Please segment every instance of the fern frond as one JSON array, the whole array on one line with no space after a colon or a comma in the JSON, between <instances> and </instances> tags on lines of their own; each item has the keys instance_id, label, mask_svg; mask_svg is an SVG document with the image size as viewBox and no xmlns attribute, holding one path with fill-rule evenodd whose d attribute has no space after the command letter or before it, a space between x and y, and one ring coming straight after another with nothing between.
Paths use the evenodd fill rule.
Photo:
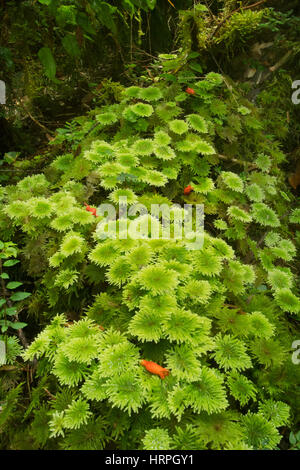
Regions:
<instances>
[{"instance_id":1,"label":"fern frond","mask_svg":"<svg viewBox=\"0 0 300 470\"><path fill-rule=\"evenodd\" d=\"M162 173L156 170L148 170L145 175L145 176L142 177L142 180L150 185L160 187L165 185L167 181L167 177Z\"/></svg>"},{"instance_id":2,"label":"fern frond","mask_svg":"<svg viewBox=\"0 0 300 470\"><path fill-rule=\"evenodd\" d=\"M9 204L8 204L4 210L4 211L10 218L17 219L21 219L27 217L30 213L30 206L27 202L21 201L14 201Z\"/></svg>"},{"instance_id":3,"label":"fern frond","mask_svg":"<svg viewBox=\"0 0 300 470\"><path fill-rule=\"evenodd\" d=\"M149 311L141 309L132 319L129 324L128 330L132 335L136 336L143 342L147 341L151 341L158 342L162 338L163 332L161 322L169 315L167 314L163 315L155 311Z\"/></svg>"},{"instance_id":4,"label":"fern frond","mask_svg":"<svg viewBox=\"0 0 300 470\"><path fill-rule=\"evenodd\" d=\"M58 216L51 221L50 226L56 230L62 232L72 229L74 224L72 217L72 214L66 214Z\"/></svg>"},{"instance_id":5,"label":"fern frond","mask_svg":"<svg viewBox=\"0 0 300 470\"><path fill-rule=\"evenodd\" d=\"M187 123L183 120L182 120L176 119L178 120L173 120L168 123L170 130L176 134L181 135L187 132L188 131L188 127Z\"/></svg>"},{"instance_id":6,"label":"fern frond","mask_svg":"<svg viewBox=\"0 0 300 470\"><path fill-rule=\"evenodd\" d=\"M79 273L78 271L69 269L65 269L60 271L55 278L54 285L62 288L67 289L75 283L77 282ZM53 264L53 259L52 262Z\"/></svg>"},{"instance_id":7,"label":"fern frond","mask_svg":"<svg viewBox=\"0 0 300 470\"><path fill-rule=\"evenodd\" d=\"M98 122L104 126L112 125L113 124L118 121L118 118L116 114L112 112L105 112L107 113L103 113L96 115L96 118L97 122Z\"/></svg>"},{"instance_id":8,"label":"fern frond","mask_svg":"<svg viewBox=\"0 0 300 470\"><path fill-rule=\"evenodd\" d=\"M259 406L259 413L264 416L267 421L272 423L276 427L282 426L288 424L290 416L290 406L285 403L281 401L274 401L270 399L260 403Z\"/></svg>"},{"instance_id":9,"label":"fern frond","mask_svg":"<svg viewBox=\"0 0 300 470\"><path fill-rule=\"evenodd\" d=\"M234 191L242 193L244 189L244 184L240 177L234 173L230 172L224 172L224 170L221 174L221 177L224 182L225 185L230 189Z\"/></svg>"},{"instance_id":10,"label":"fern frond","mask_svg":"<svg viewBox=\"0 0 300 470\"><path fill-rule=\"evenodd\" d=\"M300 224L300 208L295 208L291 213L289 217L290 223L296 224Z\"/></svg>"},{"instance_id":11,"label":"fern frond","mask_svg":"<svg viewBox=\"0 0 300 470\"><path fill-rule=\"evenodd\" d=\"M212 240L213 249L219 257L223 258L224 259L231 259L235 257L234 251L231 246L226 243L225 241L220 238L216 238Z\"/></svg>"},{"instance_id":12,"label":"fern frond","mask_svg":"<svg viewBox=\"0 0 300 470\"><path fill-rule=\"evenodd\" d=\"M54 210L54 209L51 203L47 198L38 197L36 198L32 198L27 201L28 204L30 208L30 214L34 217L39 218L50 217Z\"/></svg>"},{"instance_id":13,"label":"fern frond","mask_svg":"<svg viewBox=\"0 0 300 470\"><path fill-rule=\"evenodd\" d=\"M75 232L68 232L70 233L66 234L62 241L61 247L60 248L60 252L61 252L63 256L67 257L72 255L76 253L81 253L83 250L85 245L85 241L84 240L79 233Z\"/></svg>"},{"instance_id":14,"label":"fern frond","mask_svg":"<svg viewBox=\"0 0 300 470\"><path fill-rule=\"evenodd\" d=\"M207 276L215 276L221 273L222 265L221 258L216 255L212 249L208 249L200 251L195 257L195 268L196 272L200 273Z\"/></svg>"},{"instance_id":15,"label":"fern frond","mask_svg":"<svg viewBox=\"0 0 300 470\"><path fill-rule=\"evenodd\" d=\"M233 370L228 377L227 381L231 394L234 398L240 402L241 406L245 406L249 401L251 399L255 400L256 395L257 391L253 383L243 375Z\"/></svg>"},{"instance_id":16,"label":"fern frond","mask_svg":"<svg viewBox=\"0 0 300 470\"><path fill-rule=\"evenodd\" d=\"M194 422L194 426L198 436L207 444L210 443L210 448L219 450L223 446L229 445L229 443L233 443L234 450L237 446L237 444L242 439L243 435L242 429L240 424L238 421L238 417L236 413L229 411L211 414L202 413Z\"/></svg>"},{"instance_id":17,"label":"fern frond","mask_svg":"<svg viewBox=\"0 0 300 470\"><path fill-rule=\"evenodd\" d=\"M163 316L170 313L176 309L177 305L176 297L171 295L165 294L163 296L159 295L146 295L142 296L139 300L139 305L141 310L150 312L154 311Z\"/></svg>"},{"instance_id":18,"label":"fern frond","mask_svg":"<svg viewBox=\"0 0 300 470\"><path fill-rule=\"evenodd\" d=\"M237 206L229 206L227 210L227 214L233 219L238 220L244 223L250 223L252 219L251 215L249 213Z\"/></svg>"},{"instance_id":19,"label":"fern frond","mask_svg":"<svg viewBox=\"0 0 300 470\"><path fill-rule=\"evenodd\" d=\"M164 294L169 292L176 288L178 283L178 279L176 274L174 271L168 270L163 267L157 266L149 266L142 269L138 275L137 278L139 282L145 289L149 290L155 294Z\"/></svg>"},{"instance_id":20,"label":"fern frond","mask_svg":"<svg viewBox=\"0 0 300 470\"><path fill-rule=\"evenodd\" d=\"M187 120L190 126L191 127L195 130L201 133L207 133L208 131L207 123L203 117L197 114L191 114L187 116Z\"/></svg>"},{"instance_id":21,"label":"fern frond","mask_svg":"<svg viewBox=\"0 0 300 470\"><path fill-rule=\"evenodd\" d=\"M274 425L265 418L260 414L256 414L249 412L244 416L242 418L242 424L244 428L244 432L246 437L246 442L256 450L263 449L274 449L280 443L281 437Z\"/></svg>"},{"instance_id":22,"label":"fern frond","mask_svg":"<svg viewBox=\"0 0 300 470\"><path fill-rule=\"evenodd\" d=\"M273 367L281 365L285 361L286 357L286 351L283 347L277 340L271 339L260 338L253 341L250 345L251 352L252 352L260 364L264 365L266 367Z\"/></svg>"},{"instance_id":23,"label":"fern frond","mask_svg":"<svg viewBox=\"0 0 300 470\"><path fill-rule=\"evenodd\" d=\"M100 363L99 367L99 371L103 377L111 377L114 375L121 375L124 371L129 370L134 374L134 370L138 367L139 356L139 352L137 348L132 344L128 341L118 344L112 345L104 349L99 355Z\"/></svg>"},{"instance_id":24,"label":"fern frond","mask_svg":"<svg viewBox=\"0 0 300 470\"><path fill-rule=\"evenodd\" d=\"M158 428L154 429L151 429L147 431L146 430L145 436L142 441L143 445L143 450L169 450L171 447L171 439L169 435L167 430Z\"/></svg>"},{"instance_id":25,"label":"fern frond","mask_svg":"<svg viewBox=\"0 0 300 470\"><path fill-rule=\"evenodd\" d=\"M106 382L105 387L109 402L114 406L126 411L130 416L132 412L137 412L143 404L145 400L144 392L142 387L140 383L137 379L132 373L132 371L125 371L122 375L118 376L114 376Z\"/></svg>"},{"instance_id":26,"label":"fern frond","mask_svg":"<svg viewBox=\"0 0 300 470\"><path fill-rule=\"evenodd\" d=\"M71 429L78 429L81 425L86 424L92 415L88 402L82 399L77 399L72 402L68 407L65 412L63 423L66 428Z\"/></svg>"},{"instance_id":27,"label":"fern frond","mask_svg":"<svg viewBox=\"0 0 300 470\"><path fill-rule=\"evenodd\" d=\"M140 89L139 97L143 100L148 101L157 101L161 99L162 97L162 93L160 89L156 87L150 87L152 86L149 87Z\"/></svg>"},{"instance_id":28,"label":"fern frond","mask_svg":"<svg viewBox=\"0 0 300 470\"><path fill-rule=\"evenodd\" d=\"M187 382L193 382L199 380L201 368L201 365L199 361L196 356L196 353L186 344L174 346L166 355L167 368L171 370L171 374L179 380L183 380ZM173 324L173 331L176 332L174 326L177 326ZM183 330L183 326L181 323L180 326L181 330Z\"/></svg>"},{"instance_id":29,"label":"fern frond","mask_svg":"<svg viewBox=\"0 0 300 470\"><path fill-rule=\"evenodd\" d=\"M94 421L89 421L86 425L81 425L80 428L72 430L73 431L67 433L61 445L64 450L74 450L78 451L83 450L91 451L92 450L96 451L102 450L105 446L107 441L106 430L106 424L104 420L99 418Z\"/></svg>"},{"instance_id":30,"label":"fern frond","mask_svg":"<svg viewBox=\"0 0 300 470\"><path fill-rule=\"evenodd\" d=\"M252 312L249 318L250 324L249 326L253 335L257 337L269 338L269 337L273 336L275 328L273 324L269 322L269 321L265 315L260 312Z\"/></svg>"},{"instance_id":31,"label":"fern frond","mask_svg":"<svg viewBox=\"0 0 300 470\"><path fill-rule=\"evenodd\" d=\"M189 298L192 303L195 303L206 304L211 295L212 291L211 286L209 282L204 280L191 280L186 283L186 285L182 288L182 292Z\"/></svg>"},{"instance_id":32,"label":"fern frond","mask_svg":"<svg viewBox=\"0 0 300 470\"><path fill-rule=\"evenodd\" d=\"M119 253L119 251L111 240L109 240L98 244L89 254L88 257L91 261L99 266L107 266L111 264L115 261L116 257Z\"/></svg>"},{"instance_id":33,"label":"fern frond","mask_svg":"<svg viewBox=\"0 0 300 470\"><path fill-rule=\"evenodd\" d=\"M112 192L109 196L109 198L113 203L118 204L120 203L120 198L127 198L127 204L130 205L135 204L137 201L137 197L131 189L127 188L122 188L124 189L117 189Z\"/></svg>"},{"instance_id":34,"label":"fern frond","mask_svg":"<svg viewBox=\"0 0 300 470\"><path fill-rule=\"evenodd\" d=\"M251 367L251 362L250 358L247 354L245 344L241 341L229 335L224 335L223 338L220 334L215 337L215 352L213 356L217 363L226 370L230 369L237 370L244 370Z\"/></svg>"},{"instance_id":35,"label":"fern frond","mask_svg":"<svg viewBox=\"0 0 300 470\"><path fill-rule=\"evenodd\" d=\"M171 137L164 131L158 131L154 133L154 140L155 146L168 146L171 142Z\"/></svg>"},{"instance_id":36,"label":"fern frond","mask_svg":"<svg viewBox=\"0 0 300 470\"><path fill-rule=\"evenodd\" d=\"M120 286L130 279L130 277L132 274L133 268L131 264L124 258L120 258L118 259L112 263L106 274L106 278L107 278L110 284Z\"/></svg>"},{"instance_id":37,"label":"fern frond","mask_svg":"<svg viewBox=\"0 0 300 470\"><path fill-rule=\"evenodd\" d=\"M219 373L212 368L202 367L200 375L197 381L186 386L186 404L192 408L195 413L199 413L205 411L209 414L219 412L227 408L228 404L226 397L226 393L222 378Z\"/></svg>"},{"instance_id":38,"label":"fern frond","mask_svg":"<svg viewBox=\"0 0 300 470\"><path fill-rule=\"evenodd\" d=\"M152 106L148 104L140 103L136 103L138 104L131 105L128 109L136 115L142 117L150 117L153 113L154 111Z\"/></svg>"},{"instance_id":39,"label":"fern frond","mask_svg":"<svg viewBox=\"0 0 300 470\"><path fill-rule=\"evenodd\" d=\"M274 210L267 206L266 204L262 203L254 203L252 206L252 215L253 217L260 225L274 227L278 227L280 224L280 222L277 215Z\"/></svg>"},{"instance_id":40,"label":"fern frond","mask_svg":"<svg viewBox=\"0 0 300 470\"><path fill-rule=\"evenodd\" d=\"M166 145L162 146L164 145L157 146L159 145L155 145L154 152L156 156L162 160L166 160L166 161L174 159L176 156L176 155L173 149L170 147Z\"/></svg>"},{"instance_id":41,"label":"fern frond","mask_svg":"<svg viewBox=\"0 0 300 470\"><path fill-rule=\"evenodd\" d=\"M58 378L59 382L63 385L67 385L72 386L76 385L83 379L87 369L86 365L77 362L71 361L62 353L58 353L55 359L55 362L53 370L53 374Z\"/></svg>"},{"instance_id":42,"label":"fern frond","mask_svg":"<svg viewBox=\"0 0 300 470\"><path fill-rule=\"evenodd\" d=\"M246 187L245 191L249 199L254 202L261 202L263 201L265 197L264 193L262 189L258 184L254 183L253 184L246 186Z\"/></svg>"},{"instance_id":43,"label":"fern frond","mask_svg":"<svg viewBox=\"0 0 300 470\"><path fill-rule=\"evenodd\" d=\"M293 279L292 274L282 270L282 269L277 268L276 270L276 268L271 270L268 273L268 282L273 290L275 290L285 288L291 288L293 283Z\"/></svg>"},{"instance_id":44,"label":"fern frond","mask_svg":"<svg viewBox=\"0 0 300 470\"><path fill-rule=\"evenodd\" d=\"M60 436L64 437L65 433L64 418L64 412L59 412L57 411L52 414L52 417L49 422L49 426L51 433L50 432L50 437L56 437Z\"/></svg>"},{"instance_id":45,"label":"fern frond","mask_svg":"<svg viewBox=\"0 0 300 470\"><path fill-rule=\"evenodd\" d=\"M138 139L134 144L132 148L133 149L134 155L151 155L154 151L154 145L152 140L150 139Z\"/></svg>"},{"instance_id":46,"label":"fern frond","mask_svg":"<svg viewBox=\"0 0 300 470\"><path fill-rule=\"evenodd\" d=\"M73 338L62 345L61 350L66 356L70 361L73 361L86 364L89 364L97 357L98 351L97 337L89 335L91 336Z\"/></svg>"},{"instance_id":47,"label":"fern frond","mask_svg":"<svg viewBox=\"0 0 300 470\"><path fill-rule=\"evenodd\" d=\"M276 289L274 296L277 303L280 307L283 310L292 313L298 313L300 310L300 302L299 298L294 295L290 289L286 288Z\"/></svg>"},{"instance_id":48,"label":"fern frond","mask_svg":"<svg viewBox=\"0 0 300 470\"><path fill-rule=\"evenodd\" d=\"M255 163L259 169L260 168L262 171L267 172L268 172L271 166L271 161L270 157L264 154L260 154L255 161Z\"/></svg>"},{"instance_id":49,"label":"fern frond","mask_svg":"<svg viewBox=\"0 0 300 470\"><path fill-rule=\"evenodd\" d=\"M107 379L103 377L99 369L95 369L92 373L86 380L82 386L80 390L83 395L89 400L101 401L107 398L106 391L104 385Z\"/></svg>"},{"instance_id":50,"label":"fern frond","mask_svg":"<svg viewBox=\"0 0 300 470\"><path fill-rule=\"evenodd\" d=\"M203 179L198 179L198 183L197 184L193 184L193 188L196 193L205 194L207 194L211 192L214 188L214 183L212 179L210 178L201 178Z\"/></svg>"}]
</instances>

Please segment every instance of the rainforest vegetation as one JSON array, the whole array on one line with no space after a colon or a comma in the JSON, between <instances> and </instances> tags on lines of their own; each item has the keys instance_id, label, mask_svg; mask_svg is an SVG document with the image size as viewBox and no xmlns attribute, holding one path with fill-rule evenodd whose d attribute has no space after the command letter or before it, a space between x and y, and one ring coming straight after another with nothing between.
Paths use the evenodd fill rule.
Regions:
<instances>
[{"instance_id":1,"label":"rainforest vegetation","mask_svg":"<svg viewBox=\"0 0 300 470\"><path fill-rule=\"evenodd\" d=\"M300 450L300 290L299 285L300 211L299 198L300 176L300 23L298 0L0 0L0 193L0 450ZM171 209L171 235L177 231L176 221L186 215L185 205L204 208L203 247L190 249L192 229L181 237L148 237L152 222L162 235L163 217L149 215L153 203ZM149 214L130 213L125 225L122 215L124 197L130 210L143 205ZM146 228L140 237L123 236L131 222ZM117 220L108 220L98 208L104 205L115 208ZM191 226L195 228L196 214L190 211Z\"/></svg>"}]
</instances>

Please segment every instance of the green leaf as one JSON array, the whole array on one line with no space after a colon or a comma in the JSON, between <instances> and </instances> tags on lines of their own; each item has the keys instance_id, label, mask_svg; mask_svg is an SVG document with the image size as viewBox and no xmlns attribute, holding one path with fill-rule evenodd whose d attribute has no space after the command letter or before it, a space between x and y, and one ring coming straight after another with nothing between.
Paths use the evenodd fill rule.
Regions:
<instances>
[{"instance_id":1,"label":"green leaf","mask_svg":"<svg viewBox=\"0 0 300 470\"><path fill-rule=\"evenodd\" d=\"M95 11L97 15L97 19L114 34L118 33L117 32L117 28L114 19L113 15L117 10L118 9L105 2L99 2L95 0L93 0L91 4L92 7Z\"/></svg>"},{"instance_id":2,"label":"green leaf","mask_svg":"<svg viewBox=\"0 0 300 470\"><path fill-rule=\"evenodd\" d=\"M4 161L8 163L12 163L16 161L16 160L20 154L20 152L6 152L4 156ZM7 243L10 244L10 242Z\"/></svg>"},{"instance_id":3,"label":"green leaf","mask_svg":"<svg viewBox=\"0 0 300 470\"><path fill-rule=\"evenodd\" d=\"M295 445L297 441L295 436L293 432L291 432L289 436L289 442L293 445Z\"/></svg>"},{"instance_id":4,"label":"green leaf","mask_svg":"<svg viewBox=\"0 0 300 470\"><path fill-rule=\"evenodd\" d=\"M160 76L163 78L167 80L169 80L173 82L176 82L177 80L176 76L170 73L164 73Z\"/></svg>"},{"instance_id":5,"label":"green leaf","mask_svg":"<svg viewBox=\"0 0 300 470\"><path fill-rule=\"evenodd\" d=\"M91 24L87 15L81 12L79 12L76 19L77 23L85 32L89 34L94 35L96 34L96 31Z\"/></svg>"},{"instance_id":6,"label":"green leaf","mask_svg":"<svg viewBox=\"0 0 300 470\"><path fill-rule=\"evenodd\" d=\"M15 248L11 246L6 246L5 251L4 249L5 256L6 258L11 257L15 257L17 256L17 252L16 248Z\"/></svg>"},{"instance_id":7,"label":"green leaf","mask_svg":"<svg viewBox=\"0 0 300 470\"><path fill-rule=\"evenodd\" d=\"M17 288L23 284L24 283L18 282L9 282L6 287L9 289L13 289Z\"/></svg>"},{"instance_id":8,"label":"green leaf","mask_svg":"<svg viewBox=\"0 0 300 470\"><path fill-rule=\"evenodd\" d=\"M4 248L4 244L1 240L0 242L0 249L2 250Z\"/></svg>"},{"instance_id":9,"label":"green leaf","mask_svg":"<svg viewBox=\"0 0 300 470\"><path fill-rule=\"evenodd\" d=\"M80 54L80 49L77 40L75 36L71 34L67 34L62 40L62 44L67 53L72 57L78 57Z\"/></svg>"},{"instance_id":10,"label":"green leaf","mask_svg":"<svg viewBox=\"0 0 300 470\"><path fill-rule=\"evenodd\" d=\"M196 72L202 73L203 71L203 70L200 64L194 61L190 63L189 62L189 67L193 70L198 71Z\"/></svg>"},{"instance_id":11,"label":"green leaf","mask_svg":"<svg viewBox=\"0 0 300 470\"><path fill-rule=\"evenodd\" d=\"M194 51L190 53L187 58L190 59L194 59L200 56L200 54L198 52Z\"/></svg>"},{"instance_id":12,"label":"green leaf","mask_svg":"<svg viewBox=\"0 0 300 470\"><path fill-rule=\"evenodd\" d=\"M2 273L0 277L3 279L9 279L9 275L6 273Z\"/></svg>"},{"instance_id":13,"label":"green leaf","mask_svg":"<svg viewBox=\"0 0 300 470\"><path fill-rule=\"evenodd\" d=\"M6 303L6 300L4 299L0 299L0 307Z\"/></svg>"},{"instance_id":14,"label":"green leaf","mask_svg":"<svg viewBox=\"0 0 300 470\"><path fill-rule=\"evenodd\" d=\"M286 201L290 201L291 200L287 194L283 191L280 191L280 193L284 200L285 199Z\"/></svg>"},{"instance_id":15,"label":"green leaf","mask_svg":"<svg viewBox=\"0 0 300 470\"><path fill-rule=\"evenodd\" d=\"M14 301L19 301L23 300L31 295L30 293L24 292L18 292L14 294L9 298Z\"/></svg>"},{"instance_id":16,"label":"green leaf","mask_svg":"<svg viewBox=\"0 0 300 470\"><path fill-rule=\"evenodd\" d=\"M40 3L46 5L50 5L52 1L53 0L38 0L39 2Z\"/></svg>"},{"instance_id":17,"label":"green leaf","mask_svg":"<svg viewBox=\"0 0 300 470\"><path fill-rule=\"evenodd\" d=\"M4 267L8 267L13 266L21 261L17 260L8 260L4 262L3 265Z\"/></svg>"},{"instance_id":18,"label":"green leaf","mask_svg":"<svg viewBox=\"0 0 300 470\"><path fill-rule=\"evenodd\" d=\"M55 60L50 49L48 47L44 47L39 50L38 55L39 58L41 62L44 67L46 76L51 80L55 82L59 82L56 78L56 65Z\"/></svg>"},{"instance_id":19,"label":"green leaf","mask_svg":"<svg viewBox=\"0 0 300 470\"><path fill-rule=\"evenodd\" d=\"M17 314L17 309L13 307L10 307L6 309L6 313L8 316L12 316Z\"/></svg>"},{"instance_id":20,"label":"green leaf","mask_svg":"<svg viewBox=\"0 0 300 470\"><path fill-rule=\"evenodd\" d=\"M156 4L156 0L146 0L147 5L150 10L153 10L155 8Z\"/></svg>"},{"instance_id":21,"label":"green leaf","mask_svg":"<svg viewBox=\"0 0 300 470\"><path fill-rule=\"evenodd\" d=\"M251 113L251 110L244 106L240 106L238 109L238 112L243 115L246 115Z\"/></svg>"},{"instance_id":22,"label":"green leaf","mask_svg":"<svg viewBox=\"0 0 300 470\"><path fill-rule=\"evenodd\" d=\"M133 16L135 11L135 8L133 4L130 0L123 0L124 6L125 9L129 12L130 16Z\"/></svg>"},{"instance_id":23,"label":"green leaf","mask_svg":"<svg viewBox=\"0 0 300 470\"><path fill-rule=\"evenodd\" d=\"M14 322L16 323L11 323L10 326L14 329L19 329L23 328L27 326L27 323L19 322Z\"/></svg>"}]
</instances>

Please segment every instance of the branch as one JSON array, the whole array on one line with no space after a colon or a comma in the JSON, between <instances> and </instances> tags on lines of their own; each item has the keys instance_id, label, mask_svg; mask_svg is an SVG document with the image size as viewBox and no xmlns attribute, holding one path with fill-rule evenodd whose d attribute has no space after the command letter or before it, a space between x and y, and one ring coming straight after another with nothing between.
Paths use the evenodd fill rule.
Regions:
<instances>
[{"instance_id":1,"label":"branch","mask_svg":"<svg viewBox=\"0 0 300 470\"><path fill-rule=\"evenodd\" d=\"M43 389L47 394L50 398L50 399L55 400L56 400L56 398L47 388L43 388Z\"/></svg>"},{"instance_id":2,"label":"branch","mask_svg":"<svg viewBox=\"0 0 300 470\"><path fill-rule=\"evenodd\" d=\"M174 4L170 1L172 0L168 0L169 4L170 3L173 8L175 8Z\"/></svg>"},{"instance_id":3,"label":"branch","mask_svg":"<svg viewBox=\"0 0 300 470\"><path fill-rule=\"evenodd\" d=\"M226 156L221 154L217 154L217 157L223 160L230 161L236 164L244 166L250 165L248 166L248 170L256 169L257 167L257 165L253 163L251 163L247 161L240 160L235 158Z\"/></svg>"},{"instance_id":4,"label":"branch","mask_svg":"<svg viewBox=\"0 0 300 470\"><path fill-rule=\"evenodd\" d=\"M289 58L293 51L291 50L289 50L275 65L269 68L269 69L272 73L274 72L286 62L287 62L288 58Z\"/></svg>"},{"instance_id":5,"label":"branch","mask_svg":"<svg viewBox=\"0 0 300 470\"><path fill-rule=\"evenodd\" d=\"M26 106L23 103L23 108L32 121L46 132L46 136L49 141L51 140L51 139L50 135L53 135L55 133L49 129L41 123L33 116L32 115ZM51 134L49 135L47 134Z\"/></svg>"}]
</instances>

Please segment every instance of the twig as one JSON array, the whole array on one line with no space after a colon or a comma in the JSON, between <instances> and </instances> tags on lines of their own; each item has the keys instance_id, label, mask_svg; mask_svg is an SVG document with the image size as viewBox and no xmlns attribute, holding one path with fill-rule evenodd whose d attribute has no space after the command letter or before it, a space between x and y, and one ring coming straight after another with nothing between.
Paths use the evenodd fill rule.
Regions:
<instances>
[{"instance_id":1,"label":"twig","mask_svg":"<svg viewBox=\"0 0 300 470\"><path fill-rule=\"evenodd\" d=\"M224 160L233 162L234 163L244 166L250 165L248 166L248 170L255 169L257 168L257 165L253 163L251 163L247 161L240 160L235 158L226 156L221 154L217 154L217 157Z\"/></svg>"},{"instance_id":2,"label":"twig","mask_svg":"<svg viewBox=\"0 0 300 470\"><path fill-rule=\"evenodd\" d=\"M223 305L230 308L231 309L236 309L240 314L245 315L246 315L246 312L245 312L239 307L235 305L231 304L226 304L224 303Z\"/></svg>"},{"instance_id":3,"label":"twig","mask_svg":"<svg viewBox=\"0 0 300 470\"><path fill-rule=\"evenodd\" d=\"M54 134L53 131L52 131L42 124L35 118L32 115L28 109L24 106L23 105L24 109L33 122L43 129L45 131L50 134ZM47 136L48 140L50 140L50 138L51 137Z\"/></svg>"},{"instance_id":4,"label":"twig","mask_svg":"<svg viewBox=\"0 0 300 470\"><path fill-rule=\"evenodd\" d=\"M169 5L170 3L172 7L175 8L175 5L170 1L172 0L167 0L169 3Z\"/></svg>"},{"instance_id":5,"label":"twig","mask_svg":"<svg viewBox=\"0 0 300 470\"><path fill-rule=\"evenodd\" d=\"M294 51L290 50L274 65L268 69L273 73L274 72L286 62L292 53Z\"/></svg>"},{"instance_id":6,"label":"twig","mask_svg":"<svg viewBox=\"0 0 300 470\"><path fill-rule=\"evenodd\" d=\"M0 367L0 371L6 371L10 372L8 371L21 370L26 370L28 369L24 367L20 367L11 365L4 365Z\"/></svg>"},{"instance_id":7,"label":"twig","mask_svg":"<svg viewBox=\"0 0 300 470\"><path fill-rule=\"evenodd\" d=\"M47 388L43 388L43 389L51 399L55 400L56 398Z\"/></svg>"},{"instance_id":8,"label":"twig","mask_svg":"<svg viewBox=\"0 0 300 470\"><path fill-rule=\"evenodd\" d=\"M30 366L28 363L26 373L26 380L28 392L29 397L31 400L31 396L30 379L31 375L30 372L31 368L30 370Z\"/></svg>"}]
</instances>

